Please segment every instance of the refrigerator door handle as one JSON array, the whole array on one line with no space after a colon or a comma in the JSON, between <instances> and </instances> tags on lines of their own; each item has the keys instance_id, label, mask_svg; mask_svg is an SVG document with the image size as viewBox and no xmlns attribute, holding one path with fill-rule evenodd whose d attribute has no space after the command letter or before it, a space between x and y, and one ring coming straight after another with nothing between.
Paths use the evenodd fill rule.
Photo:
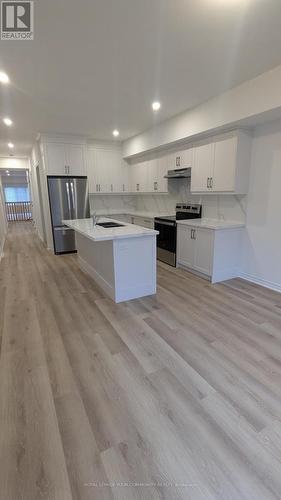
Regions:
<instances>
[{"instance_id":1,"label":"refrigerator door handle","mask_svg":"<svg viewBox=\"0 0 281 500\"><path fill-rule=\"evenodd\" d=\"M74 189L74 184L71 180L70 184L72 197L72 208L75 213L75 211L76 205L76 201ZM76 216L75 214L73 215Z\"/></svg>"},{"instance_id":2,"label":"refrigerator door handle","mask_svg":"<svg viewBox=\"0 0 281 500\"><path fill-rule=\"evenodd\" d=\"M67 199L68 203L69 217L71 220L71 208L70 197L69 184L70 183L66 182Z\"/></svg>"}]
</instances>

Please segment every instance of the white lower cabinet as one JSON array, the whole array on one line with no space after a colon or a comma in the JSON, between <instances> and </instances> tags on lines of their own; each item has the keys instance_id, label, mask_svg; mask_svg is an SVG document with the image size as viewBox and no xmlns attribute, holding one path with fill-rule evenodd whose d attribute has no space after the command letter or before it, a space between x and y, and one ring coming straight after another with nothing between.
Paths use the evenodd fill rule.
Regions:
<instances>
[{"instance_id":1,"label":"white lower cabinet","mask_svg":"<svg viewBox=\"0 0 281 500\"><path fill-rule=\"evenodd\" d=\"M212 283L215 283L236 277L240 275L242 242L244 227L217 229L213 229L191 226L184 224L177 224L177 265L182 266L208 277Z\"/></svg>"},{"instance_id":2,"label":"white lower cabinet","mask_svg":"<svg viewBox=\"0 0 281 500\"><path fill-rule=\"evenodd\" d=\"M177 256L178 263L197 271L210 277L212 273L213 247L214 231L207 229L201 229L182 225L178 225L177 230L178 237Z\"/></svg>"},{"instance_id":3,"label":"white lower cabinet","mask_svg":"<svg viewBox=\"0 0 281 500\"><path fill-rule=\"evenodd\" d=\"M135 224L139 226L151 229L154 229L154 219L150 218L145 218L138 216L132 216L131 221L132 219L132 224Z\"/></svg>"}]
</instances>

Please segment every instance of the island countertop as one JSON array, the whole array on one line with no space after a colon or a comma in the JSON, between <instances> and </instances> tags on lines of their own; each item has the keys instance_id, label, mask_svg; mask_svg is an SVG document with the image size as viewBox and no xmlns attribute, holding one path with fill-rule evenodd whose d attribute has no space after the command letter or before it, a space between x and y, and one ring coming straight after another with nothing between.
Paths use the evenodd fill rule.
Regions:
<instances>
[{"instance_id":1,"label":"island countertop","mask_svg":"<svg viewBox=\"0 0 281 500\"><path fill-rule=\"evenodd\" d=\"M115 222L123 225L121 227L111 228L106 228L96 225L95 227L93 224L92 218L83 219L67 220L62 220L63 224L86 237L96 242L101 241L115 240L120 239L141 237L146 236L155 236L160 233L152 229L142 227L132 224L124 223L114 219L110 218L101 217L98 221L98 223L111 222Z\"/></svg>"}]
</instances>

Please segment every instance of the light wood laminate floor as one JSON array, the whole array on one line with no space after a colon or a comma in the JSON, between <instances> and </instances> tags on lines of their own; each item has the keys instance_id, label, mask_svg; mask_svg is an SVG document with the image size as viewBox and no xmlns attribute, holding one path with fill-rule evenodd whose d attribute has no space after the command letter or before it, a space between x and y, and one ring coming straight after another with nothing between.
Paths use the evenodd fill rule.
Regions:
<instances>
[{"instance_id":1,"label":"light wood laminate floor","mask_svg":"<svg viewBox=\"0 0 281 500\"><path fill-rule=\"evenodd\" d=\"M281 497L281 295L237 279L215 286L182 270L159 265L157 296L116 305L102 294L94 282L79 270L75 256L54 256L43 247L29 223L14 223L10 228L0 269L0 500L136 500L189 500L245 500L273 500Z\"/></svg>"}]
</instances>

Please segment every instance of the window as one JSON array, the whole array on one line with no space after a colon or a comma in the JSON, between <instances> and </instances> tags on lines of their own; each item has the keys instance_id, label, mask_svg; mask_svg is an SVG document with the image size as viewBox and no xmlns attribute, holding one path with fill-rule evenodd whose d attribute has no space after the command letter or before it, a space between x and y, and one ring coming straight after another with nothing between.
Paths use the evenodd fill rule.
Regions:
<instances>
[{"instance_id":1,"label":"window","mask_svg":"<svg viewBox=\"0 0 281 500\"><path fill-rule=\"evenodd\" d=\"M29 190L27 186L5 186L4 189L5 198L6 202L28 202L30 201L30 197Z\"/></svg>"}]
</instances>

